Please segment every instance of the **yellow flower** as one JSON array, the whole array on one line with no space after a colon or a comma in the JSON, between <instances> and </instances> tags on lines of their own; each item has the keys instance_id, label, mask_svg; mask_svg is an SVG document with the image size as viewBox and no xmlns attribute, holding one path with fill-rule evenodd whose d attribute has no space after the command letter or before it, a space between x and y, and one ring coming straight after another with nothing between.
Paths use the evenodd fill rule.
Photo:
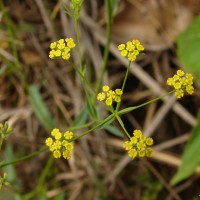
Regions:
<instances>
[{"instance_id":1,"label":"yellow flower","mask_svg":"<svg viewBox=\"0 0 200 200\"><path fill-rule=\"evenodd\" d=\"M140 149L145 149L146 148L146 144L142 141L141 141L137 143L137 147L140 151Z\"/></svg>"},{"instance_id":2,"label":"yellow flower","mask_svg":"<svg viewBox=\"0 0 200 200\"><path fill-rule=\"evenodd\" d=\"M65 50L62 54L62 58L65 60L69 60L70 56L70 53L66 51Z\"/></svg>"},{"instance_id":3,"label":"yellow flower","mask_svg":"<svg viewBox=\"0 0 200 200\"><path fill-rule=\"evenodd\" d=\"M54 149L58 149L56 150L61 149L62 145L61 141L57 140L56 140L53 145L54 145Z\"/></svg>"},{"instance_id":4,"label":"yellow flower","mask_svg":"<svg viewBox=\"0 0 200 200\"><path fill-rule=\"evenodd\" d=\"M136 138L140 138L142 135L142 131L137 129L136 130L135 129L133 133Z\"/></svg>"},{"instance_id":5,"label":"yellow flower","mask_svg":"<svg viewBox=\"0 0 200 200\"><path fill-rule=\"evenodd\" d=\"M66 143L65 146L66 150L71 151L73 148L73 144L69 143Z\"/></svg>"},{"instance_id":6,"label":"yellow flower","mask_svg":"<svg viewBox=\"0 0 200 200\"><path fill-rule=\"evenodd\" d=\"M129 61L135 61L137 57L140 53L140 52L144 50L144 48L138 40L134 40L126 42L126 44L121 44L118 46L118 50L119 50L121 55L124 57L128 58Z\"/></svg>"},{"instance_id":7,"label":"yellow flower","mask_svg":"<svg viewBox=\"0 0 200 200\"><path fill-rule=\"evenodd\" d=\"M128 53L128 57L129 61L135 61L136 59L136 55L132 52L133 53Z\"/></svg>"},{"instance_id":8,"label":"yellow flower","mask_svg":"<svg viewBox=\"0 0 200 200\"><path fill-rule=\"evenodd\" d=\"M119 45L118 46L118 50L120 50L120 51L125 49L125 44L121 44Z\"/></svg>"},{"instance_id":9,"label":"yellow flower","mask_svg":"<svg viewBox=\"0 0 200 200\"><path fill-rule=\"evenodd\" d=\"M59 39L58 42L60 44L64 43L64 39Z\"/></svg>"},{"instance_id":10,"label":"yellow flower","mask_svg":"<svg viewBox=\"0 0 200 200\"><path fill-rule=\"evenodd\" d=\"M139 151L138 153L139 157L144 157L146 153L145 148L144 148L140 150Z\"/></svg>"},{"instance_id":11,"label":"yellow flower","mask_svg":"<svg viewBox=\"0 0 200 200\"><path fill-rule=\"evenodd\" d=\"M47 146L51 146L53 142L53 139L49 137L50 138L47 138L45 142Z\"/></svg>"},{"instance_id":12,"label":"yellow flower","mask_svg":"<svg viewBox=\"0 0 200 200\"><path fill-rule=\"evenodd\" d=\"M182 85L180 82L176 82L174 85L174 87L176 90L181 88L181 84Z\"/></svg>"},{"instance_id":13,"label":"yellow flower","mask_svg":"<svg viewBox=\"0 0 200 200\"><path fill-rule=\"evenodd\" d=\"M111 106L112 105L114 101L118 103L119 102L121 101L121 97L122 93L123 93L121 89L116 89L115 91L111 90L109 86L108 85L104 85L102 88L103 92L98 93L97 98L97 100L101 101L105 101L104 102L107 106Z\"/></svg>"},{"instance_id":14,"label":"yellow flower","mask_svg":"<svg viewBox=\"0 0 200 200\"><path fill-rule=\"evenodd\" d=\"M177 75L181 77L184 76L185 73L183 72L185 71L179 70L177 71Z\"/></svg>"},{"instance_id":15,"label":"yellow flower","mask_svg":"<svg viewBox=\"0 0 200 200\"><path fill-rule=\"evenodd\" d=\"M111 106L113 101L112 98L113 97L108 97L110 98L107 98L105 103L106 103L107 106Z\"/></svg>"},{"instance_id":16,"label":"yellow flower","mask_svg":"<svg viewBox=\"0 0 200 200\"><path fill-rule=\"evenodd\" d=\"M105 93L102 92L97 95L97 100L102 101L104 101L106 97Z\"/></svg>"},{"instance_id":17,"label":"yellow flower","mask_svg":"<svg viewBox=\"0 0 200 200\"><path fill-rule=\"evenodd\" d=\"M51 50L52 49L55 49L57 44L55 43L57 42L52 42L50 45Z\"/></svg>"},{"instance_id":18,"label":"yellow flower","mask_svg":"<svg viewBox=\"0 0 200 200\"><path fill-rule=\"evenodd\" d=\"M60 51L61 50L65 48L65 43L61 43L57 45L57 47Z\"/></svg>"},{"instance_id":19,"label":"yellow flower","mask_svg":"<svg viewBox=\"0 0 200 200\"><path fill-rule=\"evenodd\" d=\"M71 155L69 154L72 152L65 150L67 151L62 152L64 153L62 154L64 159L70 159Z\"/></svg>"},{"instance_id":20,"label":"yellow flower","mask_svg":"<svg viewBox=\"0 0 200 200\"><path fill-rule=\"evenodd\" d=\"M74 147L73 144L66 140L69 140L73 138L73 132L69 131L67 131L63 134L58 130L60 129L55 128L51 131L51 136L52 134L53 138L49 137L45 140L46 145L50 148L48 149L53 152L53 156L56 158L60 158L62 156L67 159L71 158L70 157L70 153ZM60 43L62 42L61 40Z\"/></svg>"},{"instance_id":21,"label":"yellow flower","mask_svg":"<svg viewBox=\"0 0 200 200\"><path fill-rule=\"evenodd\" d=\"M73 132L69 131L66 131L64 134L64 138L68 140L73 138L73 134L74 136Z\"/></svg>"},{"instance_id":22,"label":"yellow flower","mask_svg":"<svg viewBox=\"0 0 200 200\"><path fill-rule=\"evenodd\" d=\"M75 47L75 44L73 40L71 40L67 42L68 47L71 49Z\"/></svg>"},{"instance_id":23,"label":"yellow flower","mask_svg":"<svg viewBox=\"0 0 200 200\"><path fill-rule=\"evenodd\" d=\"M126 49L128 52L132 52L135 48L134 44L130 41L129 40L126 44Z\"/></svg>"},{"instance_id":24,"label":"yellow flower","mask_svg":"<svg viewBox=\"0 0 200 200\"><path fill-rule=\"evenodd\" d=\"M184 91L181 89L177 90L176 90L175 94L177 98L178 99L183 97L184 95Z\"/></svg>"},{"instance_id":25,"label":"yellow flower","mask_svg":"<svg viewBox=\"0 0 200 200\"><path fill-rule=\"evenodd\" d=\"M194 90L194 87L190 85L188 85L187 87L186 85L186 90L188 94L193 94Z\"/></svg>"},{"instance_id":26,"label":"yellow flower","mask_svg":"<svg viewBox=\"0 0 200 200\"><path fill-rule=\"evenodd\" d=\"M146 144L150 146L153 145L153 139L149 137L149 138L146 139Z\"/></svg>"},{"instance_id":27,"label":"yellow flower","mask_svg":"<svg viewBox=\"0 0 200 200\"><path fill-rule=\"evenodd\" d=\"M129 150L133 147L132 146L131 142L127 141L126 141L123 146L125 150Z\"/></svg>"},{"instance_id":28,"label":"yellow flower","mask_svg":"<svg viewBox=\"0 0 200 200\"><path fill-rule=\"evenodd\" d=\"M71 48L72 50L75 46L75 44L72 38L67 38L65 39L61 39L56 42L52 42L50 45L51 50L52 49L49 53L49 57L52 59L54 59L63 58L65 60L69 60L70 58L71 53L70 55Z\"/></svg>"},{"instance_id":29,"label":"yellow flower","mask_svg":"<svg viewBox=\"0 0 200 200\"><path fill-rule=\"evenodd\" d=\"M116 89L115 91L116 95L122 95L123 93L121 89Z\"/></svg>"},{"instance_id":30,"label":"yellow flower","mask_svg":"<svg viewBox=\"0 0 200 200\"><path fill-rule=\"evenodd\" d=\"M59 150L55 150L53 153L54 158L56 158L56 159L61 157L61 152Z\"/></svg>"},{"instance_id":31,"label":"yellow flower","mask_svg":"<svg viewBox=\"0 0 200 200\"><path fill-rule=\"evenodd\" d=\"M107 92L107 96L113 99L115 98L115 92L112 90L110 90Z\"/></svg>"},{"instance_id":32,"label":"yellow flower","mask_svg":"<svg viewBox=\"0 0 200 200\"><path fill-rule=\"evenodd\" d=\"M60 51L59 49L55 51L54 54L56 57L60 57L62 53L61 50Z\"/></svg>"},{"instance_id":33,"label":"yellow flower","mask_svg":"<svg viewBox=\"0 0 200 200\"><path fill-rule=\"evenodd\" d=\"M183 97L185 92L186 92L191 95L194 91L193 82L193 78L192 74L184 73L185 72L181 70L177 70L176 74L172 77L167 79L167 84L175 89L175 94L177 98L178 99Z\"/></svg>"},{"instance_id":34,"label":"yellow flower","mask_svg":"<svg viewBox=\"0 0 200 200\"><path fill-rule=\"evenodd\" d=\"M125 57L127 56L128 52L127 50L122 50L121 53L122 56Z\"/></svg>"},{"instance_id":35,"label":"yellow flower","mask_svg":"<svg viewBox=\"0 0 200 200\"><path fill-rule=\"evenodd\" d=\"M57 140L61 139L62 135L60 132L56 132L54 136L56 140Z\"/></svg>"},{"instance_id":36,"label":"yellow flower","mask_svg":"<svg viewBox=\"0 0 200 200\"><path fill-rule=\"evenodd\" d=\"M55 137L56 134L60 132L59 129L55 128L51 131L51 135Z\"/></svg>"},{"instance_id":37,"label":"yellow flower","mask_svg":"<svg viewBox=\"0 0 200 200\"><path fill-rule=\"evenodd\" d=\"M137 149L132 149L128 151L128 154L130 158L134 159L137 155L138 154L136 150Z\"/></svg>"},{"instance_id":38,"label":"yellow flower","mask_svg":"<svg viewBox=\"0 0 200 200\"><path fill-rule=\"evenodd\" d=\"M49 58L53 59L55 56L55 50L51 50L49 53Z\"/></svg>"},{"instance_id":39,"label":"yellow flower","mask_svg":"<svg viewBox=\"0 0 200 200\"><path fill-rule=\"evenodd\" d=\"M152 149L148 146L151 146L153 143L153 139L151 138L147 138L143 135L141 131L136 129L133 133L135 135L129 139L131 140L129 141L125 141L123 146L126 151L128 151L128 153L129 157L133 159L138 155L140 157L148 156L152 156Z\"/></svg>"},{"instance_id":40,"label":"yellow flower","mask_svg":"<svg viewBox=\"0 0 200 200\"><path fill-rule=\"evenodd\" d=\"M121 97L116 95L114 99L115 101L115 102L119 103L121 101Z\"/></svg>"},{"instance_id":41,"label":"yellow flower","mask_svg":"<svg viewBox=\"0 0 200 200\"><path fill-rule=\"evenodd\" d=\"M102 89L103 89L104 92L107 92L111 89L110 88L108 85L104 85Z\"/></svg>"},{"instance_id":42,"label":"yellow flower","mask_svg":"<svg viewBox=\"0 0 200 200\"><path fill-rule=\"evenodd\" d=\"M130 142L131 140L131 144L137 144L138 140L137 138L133 136L132 138L131 136Z\"/></svg>"},{"instance_id":43,"label":"yellow flower","mask_svg":"<svg viewBox=\"0 0 200 200\"><path fill-rule=\"evenodd\" d=\"M167 85L171 86L175 83L174 82L173 78L168 78L167 81Z\"/></svg>"}]
</instances>

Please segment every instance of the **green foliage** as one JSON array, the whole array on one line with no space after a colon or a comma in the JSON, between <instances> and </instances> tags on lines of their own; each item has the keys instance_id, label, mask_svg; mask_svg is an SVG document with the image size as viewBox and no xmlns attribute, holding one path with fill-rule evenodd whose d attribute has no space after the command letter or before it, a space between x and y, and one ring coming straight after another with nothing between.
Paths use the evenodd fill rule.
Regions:
<instances>
[{"instance_id":1,"label":"green foliage","mask_svg":"<svg viewBox=\"0 0 200 200\"><path fill-rule=\"evenodd\" d=\"M105 127L105 131L106 130L113 135L118 137L123 138L124 136L124 134L120 131L122 130L120 130L116 127L112 125L108 125Z\"/></svg>"},{"instance_id":2,"label":"green foliage","mask_svg":"<svg viewBox=\"0 0 200 200\"><path fill-rule=\"evenodd\" d=\"M35 113L38 118L43 126L49 131L53 129L55 126L55 124L51 116L51 115L48 110L38 90L35 86L31 85L27 87L27 89L30 102L32 105Z\"/></svg>"},{"instance_id":3,"label":"green foliage","mask_svg":"<svg viewBox=\"0 0 200 200\"><path fill-rule=\"evenodd\" d=\"M184 65L185 70L193 74L195 78L195 80L198 86L200 87L200 78L199 80L200 72L200 58L199 54L200 50L200 15L198 16L197 16L193 22L187 29L187 30L180 34L177 38L177 53L178 57L183 65Z\"/></svg>"},{"instance_id":4,"label":"green foliage","mask_svg":"<svg viewBox=\"0 0 200 200\"><path fill-rule=\"evenodd\" d=\"M94 119L97 119L97 112L95 106L92 101L92 98L88 95L86 95L86 97L87 107L90 114Z\"/></svg>"},{"instance_id":5,"label":"green foliage","mask_svg":"<svg viewBox=\"0 0 200 200\"><path fill-rule=\"evenodd\" d=\"M200 141L200 113L199 111L198 118L198 123L194 129L193 129L191 137L185 148L182 159L182 162L177 172L171 181L172 184L174 185L187 178L192 175L195 171L197 167L200 163Z\"/></svg>"},{"instance_id":6,"label":"green foliage","mask_svg":"<svg viewBox=\"0 0 200 200\"><path fill-rule=\"evenodd\" d=\"M5 122L3 125L1 122L0 127L0 134L2 138L4 138L9 134L10 134L12 130L10 127L9 129L8 122Z\"/></svg>"},{"instance_id":7,"label":"green foliage","mask_svg":"<svg viewBox=\"0 0 200 200\"><path fill-rule=\"evenodd\" d=\"M86 121L88 116L88 107L86 106L84 106L79 114L74 120L72 124L72 128L75 127L83 125Z\"/></svg>"}]
</instances>

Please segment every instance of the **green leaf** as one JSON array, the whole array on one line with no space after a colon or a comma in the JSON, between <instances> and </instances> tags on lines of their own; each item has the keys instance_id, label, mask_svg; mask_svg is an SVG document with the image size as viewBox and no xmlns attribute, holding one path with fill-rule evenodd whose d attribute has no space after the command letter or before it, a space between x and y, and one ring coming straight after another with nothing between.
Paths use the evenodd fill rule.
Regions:
<instances>
[{"instance_id":1,"label":"green leaf","mask_svg":"<svg viewBox=\"0 0 200 200\"><path fill-rule=\"evenodd\" d=\"M3 75L9 70L10 66L8 65L4 66L1 66L0 71L0 76Z\"/></svg>"},{"instance_id":2,"label":"green leaf","mask_svg":"<svg viewBox=\"0 0 200 200\"><path fill-rule=\"evenodd\" d=\"M114 16L118 8L118 1L116 0L111 0L111 4L112 16Z\"/></svg>"},{"instance_id":3,"label":"green leaf","mask_svg":"<svg viewBox=\"0 0 200 200\"><path fill-rule=\"evenodd\" d=\"M50 113L47 108L38 90L35 86L32 85L28 87L28 92L29 100L33 107L35 113L42 125L49 131L51 131L55 126L55 124L52 118Z\"/></svg>"},{"instance_id":4,"label":"green leaf","mask_svg":"<svg viewBox=\"0 0 200 200\"><path fill-rule=\"evenodd\" d=\"M91 116L95 119L97 119L97 111L92 101L92 97L91 97L88 95L86 95L87 104L88 110Z\"/></svg>"},{"instance_id":5,"label":"green leaf","mask_svg":"<svg viewBox=\"0 0 200 200\"><path fill-rule=\"evenodd\" d=\"M107 125L105 128L105 130L109 131L109 132L115 136L122 138L123 138L124 135L121 131L121 130L116 127L112 125Z\"/></svg>"},{"instance_id":6,"label":"green leaf","mask_svg":"<svg viewBox=\"0 0 200 200\"><path fill-rule=\"evenodd\" d=\"M86 121L88 116L88 110L87 106L84 106L81 112L80 113L75 119L72 124L72 127L75 127L83 125Z\"/></svg>"},{"instance_id":7,"label":"green leaf","mask_svg":"<svg viewBox=\"0 0 200 200\"><path fill-rule=\"evenodd\" d=\"M177 38L177 54L179 59L184 66L184 69L189 72L193 74L194 78L194 79L199 87L200 87L200 78L199 80L200 74L200 58L199 54L200 50L200 15L196 17L192 23L187 29L187 30L180 34Z\"/></svg>"},{"instance_id":8,"label":"green leaf","mask_svg":"<svg viewBox=\"0 0 200 200\"><path fill-rule=\"evenodd\" d=\"M200 113L199 111L198 118L198 122L195 128L193 129L191 137L186 146L182 157L182 162L177 172L171 181L171 184L175 185L176 184L192 175L195 171L197 167L200 163Z\"/></svg>"},{"instance_id":9,"label":"green leaf","mask_svg":"<svg viewBox=\"0 0 200 200\"><path fill-rule=\"evenodd\" d=\"M105 124L104 122L99 128L105 128L115 120L115 116L113 114L109 116L106 118Z\"/></svg>"}]
</instances>

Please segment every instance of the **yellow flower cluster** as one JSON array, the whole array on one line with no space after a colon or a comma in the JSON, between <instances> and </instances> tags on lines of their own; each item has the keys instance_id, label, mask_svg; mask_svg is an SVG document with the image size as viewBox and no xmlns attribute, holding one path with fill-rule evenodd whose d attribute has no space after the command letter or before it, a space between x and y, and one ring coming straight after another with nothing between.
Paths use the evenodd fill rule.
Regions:
<instances>
[{"instance_id":1,"label":"yellow flower cluster","mask_svg":"<svg viewBox=\"0 0 200 200\"><path fill-rule=\"evenodd\" d=\"M144 50L144 48L139 41L140 40L131 40L133 41L129 41L125 44L121 44L118 46L118 50L122 51L121 52L121 55L124 57L128 58L129 61L135 61L137 56L138 56L140 52Z\"/></svg>"},{"instance_id":2,"label":"yellow flower cluster","mask_svg":"<svg viewBox=\"0 0 200 200\"><path fill-rule=\"evenodd\" d=\"M75 46L75 44L72 38L67 38L65 39L61 39L56 42L52 42L50 45L51 52L50 50L49 55L49 56L51 59L55 59L62 58L65 60L68 60L70 58L70 54L71 48L72 50Z\"/></svg>"},{"instance_id":3,"label":"yellow flower cluster","mask_svg":"<svg viewBox=\"0 0 200 200\"><path fill-rule=\"evenodd\" d=\"M121 101L121 96L123 93L121 89L116 89L115 91L111 90L109 86L105 85L104 84L103 89L102 87L103 92L101 92L97 95L97 99L100 101L104 101L107 106L111 106L113 103L113 101L117 102L117 103Z\"/></svg>"},{"instance_id":4,"label":"yellow flower cluster","mask_svg":"<svg viewBox=\"0 0 200 200\"><path fill-rule=\"evenodd\" d=\"M133 159L137 156L141 157L148 156L146 157L151 157L153 152L152 148L148 147L152 145L153 145L153 139L149 137L148 138L143 135L141 131L136 129L133 133L133 137L130 138L130 141L126 141L123 146L126 151L127 149L129 157Z\"/></svg>"},{"instance_id":5,"label":"yellow flower cluster","mask_svg":"<svg viewBox=\"0 0 200 200\"><path fill-rule=\"evenodd\" d=\"M193 78L192 74L187 73L183 73L185 72L181 70L178 70L174 76L167 79L167 85L172 86L175 90L175 94L177 98L178 99L184 96L184 92L187 92L189 94L193 94L194 90L193 83Z\"/></svg>"},{"instance_id":6,"label":"yellow flower cluster","mask_svg":"<svg viewBox=\"0 0 200 200\"><path fill-rule=\"evenodd\" d=\"M67 131L63 134L58 130L60 129L54 128L51 132L52 137L48 137L45 142L46 144L53 153L54 158L60 158L62 156L66 159L70 159L70 154L73 148L73 144L69 142L73 137L73 132L69 131Z\"/></svg>"}]
</instances>

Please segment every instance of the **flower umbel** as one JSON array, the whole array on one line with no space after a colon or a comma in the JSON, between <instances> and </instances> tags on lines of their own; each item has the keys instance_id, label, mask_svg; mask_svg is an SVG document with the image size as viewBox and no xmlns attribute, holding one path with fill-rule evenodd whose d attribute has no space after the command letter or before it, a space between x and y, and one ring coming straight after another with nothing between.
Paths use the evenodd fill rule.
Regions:
<instances>
[{"instance_id":1,"label":"flower umbel","mask_svg":"<svg viewBox=\"0 0 200 200\"><path fill-rule=\"evenodd\" d=\"M113 102L117 102L117 103L121 101L121 97L123 93L121 89L116 89L115 91L111 90L109 86L105 85L104 85L102 89L104 91L99 93L98 92L97 99L97 100L101 101L105 101L104 102L107 106L111 106L113 103Z\"/></svg>"},{"instance_id":2,"label":"flower umbel","mask_svg":"<svg viewBox=\"0 0 200 200\"><path fill-rule=\"evenodd\" d=\"M52 137L48 137L45 142L48 147L49 147L50 151L52 151L54 158L61 158L59 157L63 156L63 158L68 159L70 158L70 154L73 149L73 145L70 141L73 137L74 136L73 132L69 131L67 131L63 134L58 130L60 129L54 128L51 132Z\"/></svg>"},{"instance_id":3,"label":"flower umbel","mask_svg":"<svg viewBox=\"0 0 200 200\"><path fill-rule=\"evenodd\" d=\"M183 97L185 92L186 92L191 95L194 91L193 82L193 78L192 74L187 73L183 73L185 72L181 70L178 70L174 76L167 79L167 84L175 89L175 94L177 98L178 99Z\"/></svg>"},{"instance_id":4,"label":"flower umbel","mask_svg":"<svg viewBox=\"0 0 200 200\"><path fill-rule=\"evenodd\" d=\"M69 60L70 56L71 56L70 52L75 46L75 44L72 38L68 38L64 39L61 39L56 42L52 42L50 45L51 52L50 50L49 55L49 57L52 59L56 59L63 58L65 60Z\"/></svg>"},{"instance_id":5,"label":"flower umbel","mask_svg":"<svg viewBox=\"0 0 200 200\"><path fill-rule=\"evenodd\" d=\"M126 151L127 149L129 157L133 159L137 156L141 157L148 156L146 157L151 157L153 152L152 148L149 147L152 145L153 145L153 139L149 137L148 138L143 135L141 131L136 129L135 131L134 129L133 135L130 139L130 141L125 141L123 146Z\"/></svg>"},{"instance_id":6,"label":"flower umbel","mask_svg":"<svg viewBox=\"0 0 200 200\"><path fill-rule=\"evenodd\" d=\"M122 56L128 58L129 61L135 61L137 56L138 56L140 52L144 50L144 49L143 45L138 41L140 40L131 40L133 41L129 41L125 44L120 44L118 47L119 50Z\"/></svg>"}]
</instances>

